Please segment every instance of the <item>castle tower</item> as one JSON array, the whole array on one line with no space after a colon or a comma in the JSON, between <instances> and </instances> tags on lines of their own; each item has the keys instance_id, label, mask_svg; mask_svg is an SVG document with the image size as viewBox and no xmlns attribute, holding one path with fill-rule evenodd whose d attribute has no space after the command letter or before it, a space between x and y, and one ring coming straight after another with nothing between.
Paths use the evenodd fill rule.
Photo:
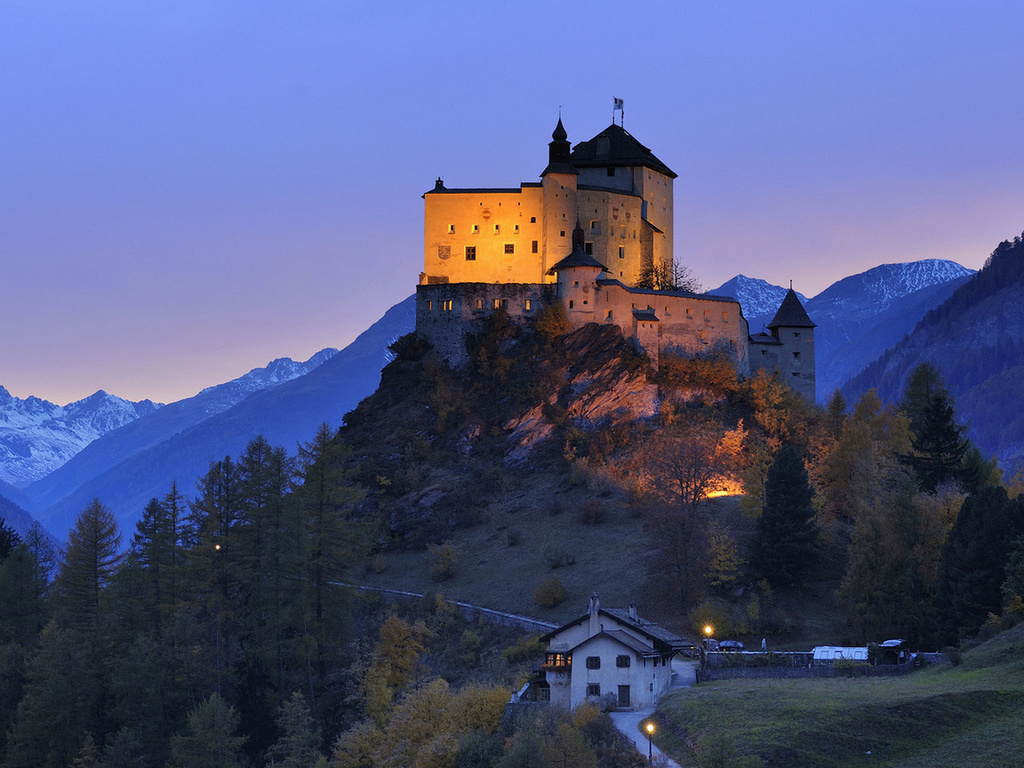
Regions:
<instances>
[{"instance_id":1,"label":"castle tower","mask_svg":"<svg viewBox=\"0 0 1024 768\"><path fill-rule=\"evenodd\" d=\"M559 261L549 270L549 274L557 274L558 295L564 305L567 317L573 327L579 327L595 320L595 310L597 290L597 282L608 269L584 250L584 231L577 220L572 236L573 248L571 253Z\"/></svg>"},{"instance_id":2,"label":"castle tower","mask_svg":"<svg viewBox=\"0 0 1024 768\"><path fill-rule=\"evenodd\" d=\"M816 325L812 322L792 286L784 298L775 316L768 327L771 334L778 342L778 369L780 374L790 387L805 397L809 402L814 403L816 396L816 384L814 338L814 329Z\"/></svg>"},{"instance_id":3,"label":"castle tower","mask_svg":"<svg viewBox=\"0 0 1024 768\"><path fill-rule=\"evenodd\" d=\"M541 174L543 199L542 206L543 226L542 249L542 272L547 272L550 265L562 258L571 246L570 233L577 216L577 171L570 160L571 146L560 117L549 144L549 163Z\"/></svg>"}]
</instances>

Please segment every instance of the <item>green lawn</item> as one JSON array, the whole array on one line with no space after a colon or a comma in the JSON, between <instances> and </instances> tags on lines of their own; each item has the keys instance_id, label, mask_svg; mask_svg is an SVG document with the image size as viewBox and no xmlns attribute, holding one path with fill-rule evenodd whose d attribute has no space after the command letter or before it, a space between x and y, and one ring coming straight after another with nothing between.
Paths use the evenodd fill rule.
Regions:
<instances>
[{"instance_id":1,"label":"green lawn","mask_svg":"<svg viewBox=\"0 0 1024 768\"><path fill-rule=\"evenodd\" d=\"M965 655L962 666L938 665L904 677L856 679L770 680L740 680L710 683L674 693L663 701L657 714L663 725L659 745L685 766L696 766L699 748L725 744L739 756L732 764L801 767L886 766L892 768L976 768L1021 766L1024 753L1024 624Z\"/></svg>"}]
</instances>

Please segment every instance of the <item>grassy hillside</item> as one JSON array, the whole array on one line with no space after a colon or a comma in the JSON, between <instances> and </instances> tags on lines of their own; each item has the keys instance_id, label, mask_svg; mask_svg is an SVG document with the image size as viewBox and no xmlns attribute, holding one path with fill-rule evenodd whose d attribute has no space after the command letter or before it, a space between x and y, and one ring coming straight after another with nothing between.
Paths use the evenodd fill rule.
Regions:
<instances>
[{"instance_id":1,"label":"grassy hillside","mask_svg":"<svg viewBox=\"0 0 1024 768\"><path fill-rule=\"evenodd\" d=\"M671 694L659 706L660 746L686 766L696 766L701 751L708 761L712 753L727 757L720 765L769 765L790 768L885 766L892 768L1018 767L1024 747L1021 707L1024 702L1024 625L1019 625L966 653L961 666L937 665L905 677L855 679L775 680L740 680L710 683Z\"/></svg>"}]
</instances>

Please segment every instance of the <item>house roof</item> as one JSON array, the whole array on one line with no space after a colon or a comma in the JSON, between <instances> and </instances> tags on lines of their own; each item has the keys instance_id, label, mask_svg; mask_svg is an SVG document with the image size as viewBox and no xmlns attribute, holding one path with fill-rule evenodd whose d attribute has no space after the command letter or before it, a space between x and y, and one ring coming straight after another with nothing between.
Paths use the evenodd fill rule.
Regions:
<instances>
[{"instance_id":1,"label":"house roof","mask_svg":"<svg viewBox=\"0 0 1024 768\"><path fill-rule=\"evenodd\" d=\"M678 176L652 153L650 149L640 143L620 126L613 123L592 139L576 145L571 154L572 164L577 168L604 167L630 167L639 166L646 167L673 178Z\"/></svg>"},{"instance_id":2,"label":"house roof","mask_svg":"<svg viewBox=\"0 0 1024 768\"><path fill-rule=\"evenodd\" d=\"M604 630L594 635L589 637L566 652L571 654L584 645L599 637L607 637L617 642L627 648L642 656L653 656L660 655L660 651L656 650L653 644L646 643L624 631L620 630Z\"/></svg>"},{"instance_id":3,"label":"house roof","mask_svg":"<svg viewBox=\"0 0 1024 768\"><path fill-rule=\"evenodd\" d=\"M673 652L690 647L691 643L676 635L670 631L638 616L634 619L630 617L630 612L625 609L609 609L599 608L597 614L607 616L620 624L635 630L651 641L650 652ZM590 614L586 613L574 620L539 638L541 642L547 642L562 632L590 620ZM620 634L629 637L633 637L629 633L618 630L606 630L600 632L622 642Z\"/></svg>"},{"instance_id":4,"label":"house roof","mask_svg":"<svg viewBox=\"0 0 1024 768\"><path fill-rule=\"evenodd\" d=\"M777 327L803 327L812 328L817 326L812 322L794 290L790 288L783 300L773 320L769 323L768 328L773 329Z\"/></svg>"}]
</instances>

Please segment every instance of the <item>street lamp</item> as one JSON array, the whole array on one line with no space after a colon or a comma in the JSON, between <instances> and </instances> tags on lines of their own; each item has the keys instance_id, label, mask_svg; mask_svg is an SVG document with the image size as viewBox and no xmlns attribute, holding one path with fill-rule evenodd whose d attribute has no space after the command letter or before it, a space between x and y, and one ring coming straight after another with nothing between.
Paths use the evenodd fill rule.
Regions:
<instances>
[{"instance_id":1,"label":"street lamp","mask_svg":"<svg viewBox=\"0 0 1024 768\"><path fill-rule=\"evenodd\" d=\"M652 737L655 730L655 725L651 720L646 723L645 729L647 733L649 745L649 764L651 764L653 759L652 754Z\"/></svg>"}]
</instances>

